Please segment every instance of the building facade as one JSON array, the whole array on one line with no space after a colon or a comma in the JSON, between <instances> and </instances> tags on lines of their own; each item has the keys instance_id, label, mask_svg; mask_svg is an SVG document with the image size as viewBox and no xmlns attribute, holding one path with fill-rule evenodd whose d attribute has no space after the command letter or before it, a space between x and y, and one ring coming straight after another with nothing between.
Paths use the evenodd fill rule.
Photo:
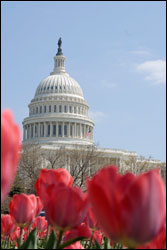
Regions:
<instances>
[{"instance_id":1,"label":"building facade","mask_svg":"<svg viewBox=\"0 0 167 250\"><path fill-rule=\"evenodd\" d=\"M65 70L65 57L63 54L61 46L62 42L60 37L58 44L58 50L56 55L54 58L54 68L50 75L41 81L36 90L35 95L28 106L30 115L23 120L23 145L36 144L41 145L41 149L52 150L62 147L69 148L70 149L77 146L81 149L94 145L93 135L94 127L94 121L88 117L88 113L89 107L83 95L83 92L80 86ZM126 168L129 157L137 160L137 153L124 150L114 149L97 148L99 155L97 160L97 164L103 166L103 165L112 164L119 166L121 168ZM160 161L152 161L152 165L160 164Z\"/></svg>"}]
</instances>

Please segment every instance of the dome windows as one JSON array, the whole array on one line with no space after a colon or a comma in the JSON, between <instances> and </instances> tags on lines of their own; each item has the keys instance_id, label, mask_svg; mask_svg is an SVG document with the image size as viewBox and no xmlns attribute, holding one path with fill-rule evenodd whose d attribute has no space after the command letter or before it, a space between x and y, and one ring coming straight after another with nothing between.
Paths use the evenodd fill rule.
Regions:
<instances>
[{"instance_id":1,"label":"dome windows","mask_svg":"<svg viewBox=\"0 0 167 250\"><path fill-rule=\"evenodd\" d=\"M69 110L71 114L72 112L72 107L70 105Z\"/></svg>"},{"instance_id":2,"label":"dome windows","mask_svg":"<svg viewBox=\"0 0 167 250\"><path fill-rule=\"evenodd\" d=\"M50 124L48 124L48 129L47 133L48 131L47 136L50 136Z\"/></svg>"},{"instance_id":3,"label":"dome windows","mask_svg":"<svg viewBox=\"0 0 167 250\"><path fill-rule=\"evenodd\" d=\"M67 113L67 106L65 104L64 109L64 113Z\"/></svg>"},{"instance_id":4,"label":"dome windows","mask_svg":"<svg viewBox=\"0 0 167 250\"><path fill-rule=\"evenodd\" d=\"M34 106L29 108L29 113L30 117L32 115L46 113L68 113L80 115L88 115L88 111L87 107L78 105L71 105L63 104L65 105L59 104L58 105L52 104L47 104L49 105L44 105ZM59 97L59 102L62 101Z\"/></svg>"},{"instance_id":5,"label":"dome windows","mask_svg":"<svg viewBox=\"0 0 167 250\"><path fill-rule=\"evenodd\" d=\"M67 137L67 125L64 125L64 136Z\"/></svg>"},{"instance_id":6,"label":"dome windows","mask_svg":"<svg viewBox=\"0 0 167 250\"><path fill-rule=\"evenodd\" d=\"M56 125L53 125L53 136L56 136Z\"/></svg>"},{"instance_id":7,"label":"dome windows","mask_svg":"<svg viewBox=\"0 0 167 250\"><path fill-rule=\"evenodd\" d=\"M58 136L61 137L62 137L62 125L58 125Z\"/></svg>"}]
</instances>

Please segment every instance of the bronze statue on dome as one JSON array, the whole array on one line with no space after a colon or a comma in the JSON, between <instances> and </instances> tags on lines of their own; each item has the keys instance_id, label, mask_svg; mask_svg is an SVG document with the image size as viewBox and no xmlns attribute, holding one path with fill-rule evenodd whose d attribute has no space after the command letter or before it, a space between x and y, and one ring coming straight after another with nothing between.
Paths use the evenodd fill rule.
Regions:
<instances>
[{"instance_id":1,"label":"bronze statue on dome","mask_svg":"<svg viewBox=\"0 0 167 250\"><path fill-rule=\"evenodd\" d=\"M58 50L56 55L63 55L61 46L62 44L61 36L58 41Z\"/></svg>"},{"instance_id":2,"label":"bronze statue on dome","mask_svg":"<svg viewBox=\"0 0 167 250\"><path fill-rule=\"evenodd\" d=\"M61 36L58 41L58 43L59 49L61 47L62 43Z\"/></svg>"}]
</instances>

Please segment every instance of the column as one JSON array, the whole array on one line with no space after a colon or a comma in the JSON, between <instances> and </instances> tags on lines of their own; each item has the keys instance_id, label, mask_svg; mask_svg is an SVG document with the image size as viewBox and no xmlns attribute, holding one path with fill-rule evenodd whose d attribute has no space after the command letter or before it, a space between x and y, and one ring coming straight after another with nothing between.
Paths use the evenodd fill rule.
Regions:
<instances>
[{"instance_id":1,"label":"column","mask_svg":"<svg viewBox=\"0 0 167 250\"><path fill-rule=\"evenodd\" d=\"M25 142L26 129L26 125L24 125L23 130L23 139Z\"/></svg>"},{"instance_id":2,"label":"column","mask_svg":"<svg viewBox=\"0 0 167 250\"><path fill-rule=\"evenodd\" d=\"M62 122L62 137L64 137L64 122Z\"/></svg>"},{"instance_id":3,"label":"column","mask_svg":"<svg viewBox=\"0 0 167 250\"><path fill-rule=\"evenodd\" d=\"M82 126L80 122L80 138L82 138Z\"/></svg>"},{"instance_id":4,"label":"column","mask_svg":"<svg viewBox=\"0 0 167 250\"><path fill-rule=\"evenodd\" d=\"M72 127L72 138L74 138L74 123L71 123Z\"/></svg>"},{"instance_id":5,"label":"column","mask_svg":"<svg viewBox=\"0 0 167 250\"><path fill-rule=\"evenodd\" d=\"M76 130L76 123L74 123L74 137L77 137Z\"/></svg>"},{"instance_id":6,"label":"column","mask_svg":"<svg viewBox=\"0 0 167 250\"><path fill-rule=\"evenodd\" d=\"M29 140L31 137L31 130L30 132L31 128L30 124L28 125L29 129Z\"/></svg>"},{"instance_id":7,"label":"column","mask_svg":"<svg viewBox=\"0 0 167 250\"><path fill-rule=\"evenodd\" d=\"M30 140L32 137L32 124L30 124Z\"/></svg>"},{"instance_id":8,"label":"column","mask_svg":"<svg viewBox=\"0 0 167 250\"><path fill-rule=\"evenodd\" d=\"M25 126L23 126L23 142L25 139Z\"/></svg>"},{"instance_id":9,"label":"column","mask_svg":"<svg viewBox=\"0 0 167 250\"><path fill-rule=\"evenodd\" d=\"M40 123L38 123L37 131L38 137L39 139L40 135Z\"/></svg>"},{"instance_id":10,"label":"column","mask_svg":"<svg viewBox=\"0 0 167 250\"><path fill-rule=\"evenodd\" d=\"M69 139L70 135L70 123L68 123L67 128L67 136Z\"/></svg>"},{"instance_id":11,"label":"column","mask_svg":"<svg viewBox=\"0 0 167 250\"><path fill-rule=\"evenodd\" d=\"M33 125L33 138L35 138L35 122Z\"/></svg>"},{"instance_id":12,"label":"column","mask_svg":"<svg viewBox=\"0 0 167 250\"><path fill-rule=\"evenodd\" d=\"M27 140L27 125L25 125L25 140Z\"/></svg>"}]
</instances>

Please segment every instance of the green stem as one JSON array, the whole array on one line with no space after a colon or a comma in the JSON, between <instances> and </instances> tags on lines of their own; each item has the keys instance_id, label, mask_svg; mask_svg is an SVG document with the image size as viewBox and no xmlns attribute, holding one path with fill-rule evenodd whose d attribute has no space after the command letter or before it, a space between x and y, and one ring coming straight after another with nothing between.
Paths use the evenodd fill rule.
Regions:
<instances>
[{"instance_id":1,"label":"green stem","mask_svg":"<svg viewBox=\"0 0 167 250\"><path fill-rule=\"evenodd\" d=\"M104 237L104 249L108 249L108 238Z\"/></svg>"},{"instance_id":2,"label":"green stem","mask_svg":"<svg viewBox=\"0 0 167 250\"><path fill-rule=\"evenodd\" d=\"M7 244L7 249L10 249L10 239L8 235Z\"/></svg>"},{"instance_id":3,"label":"green stem","mask_svg":"<svg viewBox=\"0 0 167 250\"><path fill-rule=\"evenodd\" d=\"M22 234L23 232L23 228L24 227L20 226L20 235L18 247L20 248L21 244L22 246L23 240Z\"/></svg>"},{"instance_id":4,"label":"green stem","mask_svg":"<svg viewBox=\"0 0 167 250\"><path fill-rule=\"evenodd\" d=\"M92 242L94 233L94 230L92 230L92 232L90 240L89 249L91 249Z\"/></svg>"},{"instance_id":5,"label":"green stem","mask_svg":"<svg viewBox=\"0 0 167 250\"><path fill-rule=\"evenodd\" d=\"M48 224L46 236L46 241L48 241L49 233L50 228L49 224Z\"/></svg>"},{"instance_id":6,"label":"green stem","mask_svg":"<svg viewBox=\"0 0 167 250\"><path fill-rule=\"evenodd\" d=\"M59 233L59 235L56 246L56 249L59 249L59 246L61 242L64 231L63 233L62 229Z\"/></svg>"}]
</instances>

